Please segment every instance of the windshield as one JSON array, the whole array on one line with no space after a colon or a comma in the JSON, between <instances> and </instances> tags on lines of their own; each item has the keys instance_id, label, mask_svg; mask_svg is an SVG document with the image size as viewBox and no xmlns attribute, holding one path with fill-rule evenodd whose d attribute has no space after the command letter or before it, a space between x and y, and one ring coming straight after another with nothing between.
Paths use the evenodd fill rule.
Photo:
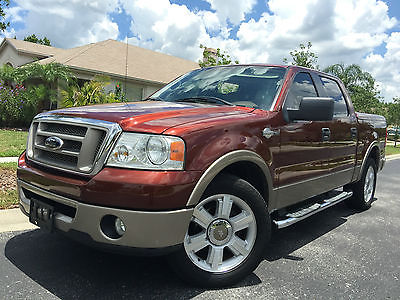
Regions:
<instances>
[{"instance_id":1,"label":"windshield","mask_svg":"<svg viewBox=\"0 0 400 300\"><path fill-rule=\"evenodd\" d=\"M281 67L249 66L231 66L227 67L222 67L202 69L195 70L180 77L152 95L150 99L173 102L186 101L191 101L196 102L200 100L217 99L221 100L212 102L223 105L229 103L236 105L270 110L273 102L283 80L286 69Z\"/></svg>"}]
</instances>

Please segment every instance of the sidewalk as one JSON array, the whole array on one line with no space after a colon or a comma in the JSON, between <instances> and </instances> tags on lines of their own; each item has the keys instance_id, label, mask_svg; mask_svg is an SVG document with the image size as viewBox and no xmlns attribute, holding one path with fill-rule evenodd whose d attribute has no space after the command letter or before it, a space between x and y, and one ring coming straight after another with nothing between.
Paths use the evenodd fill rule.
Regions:
<instances>
[{"instance_id":1,"label":"sidewalk","mask_svg":"<svg viewBox=\"0 0 400 300\"><path fill-rule=\"evenodd\" d=\"M19 208L16 208L12 209L0 210L0 233L2 232L13 231L18 231L32 229L37 229L38 227L33 224L30 223L27 216L26 216L21 212Z\"/></svg>"},{"instance_id":2,"label":"sidewalk","mask_svg":"<svg viewBox=\"0 0 400 300\"><path fill-rule=\"evenodd\" d=\"M13 162L18 162L18 157L0 157L0 163Z\"/></svg>"}]
</instances>

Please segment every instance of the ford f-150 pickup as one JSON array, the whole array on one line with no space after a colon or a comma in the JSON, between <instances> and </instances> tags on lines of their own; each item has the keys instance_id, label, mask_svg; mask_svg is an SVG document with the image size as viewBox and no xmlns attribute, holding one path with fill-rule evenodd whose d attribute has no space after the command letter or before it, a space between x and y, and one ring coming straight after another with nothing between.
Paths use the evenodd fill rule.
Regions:
<instances>
[{"instance_id":1,"label":"ford f-150 pickup","mask_svg":"<svg viewBox=\"0 0 400 300\"><path fill-rule=\"evenodd\" d=\"M356 113L346 89L339 79L326 73L294 66L262 65L231 65L194 70L176 79L144 101L90 106L55 110L37 115L31 124L26 151L19 158L17 175L21 210L28 216L30 221L45 230L61 232L80 241L111 250L124 250L152 255L167 253L171 265L182 278L194 284L217 287L231 285L250 273L258 266L268 246L272 229L286 227L344 200L350 207L361 210L369 209L374 199L377 174L385 163L386 122L383 116Z\"/></svg>"}]
</instances>

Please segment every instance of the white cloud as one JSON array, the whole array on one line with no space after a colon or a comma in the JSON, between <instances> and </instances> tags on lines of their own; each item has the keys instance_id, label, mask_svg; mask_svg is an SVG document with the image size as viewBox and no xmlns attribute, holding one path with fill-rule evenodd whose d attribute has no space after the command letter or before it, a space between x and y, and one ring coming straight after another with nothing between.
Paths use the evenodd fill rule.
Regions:
<instances>
[{"instance_id":1,"label":"white cloud","mask_svg":"<svg viewBox=\"0 0 400 300\"><path fill-rule=\"evenodd\" d=\"M225 24L228 19L231 23L236 25L245 19L245 14L250 13L256 3L256 0L228 0L230 1L222 0L204 0L211 4L211 9L215 10L216 14L219 19L221 23Z\"/></svg>"},{"instance_id":2,"label":"white cloud","mask_svg":"<svg viewBox=\"0 0 400 300\"><path fill-rule=\"evenodd\" d=\"M19 39L31 34L35 34L40 37L47 36L54 45L59 47L68 48L81 45L87 43L94 42L110 38L118 38L118 26L109 19L107 13L113 11L118 4L118 0L100 0L96 1L86 0L73 0L69 1L57 0L16 0L17 6L12 8L13 12L11 21L19 21L23 20L25 27L15 33Z\"/></svg>"},{"instance_id":3,"label":"white cloud","mask_svg":"<svg viewBox=\"0 0 400 300\"><path fill-rule=\"evenodd\" d=\"M322 68L334 63L359 64L376 77L386 98L400 95L400 80L398 70L400 70L399 33L390 31L399 23L397 19L389 17L387 4L380 0L264 0L269 10L261 14L258 18L246 20L246 16L255 8L256 0L198 0L210 3L211 11L199 10L190 11L185 5L172 4L167 0L71 0L67 2L63 0L16 0L18 6L9 9L7 13L13 22L23 22L26 28L16 32L18 38L31 34L46 35L56 46L69 47L111 38L117 39L119 27L109 17L109 12L120 12L122 6L132 18L131 30L134 34L130 42L143 47L196 61L201 57L200 44L223 49L241 62L281 63L284 57L290 58L289 51L298 47L299 43L312 42L312 50L319 55L319 63ZM375 54L373 50L386 44L387 52L383 55ZM231 38L232 23L239 29L235 38ZM15 33L12 28L7 35Z\"/></svg>"},{"instance_id":4,"label":"white cloud","mask_svg":"<svg viewBox=\"0 0 400 300\"><path fill-rule=\"evenodd\" d=\"M189 59L196 60L200 57L201 51L199 47L200 43L208 44L210 39L206 29L214 30L218 30L217 23L213 14L208 12L201 12L195 13L190 11L186 6L173 4L166 0L157 0L150 5L148 1L143 0L127 1L121 1L127 13L131 15L133 20L131 29L135 36L131 41L140 46Z\"/></svg>"},{"instance_id":5,"label":"white cloud","mask_svg":"<svg viewBox=\"0 0 400 300\"><path fill-rule=\"evenodd\" d=\"M368 55L363 62L363 66L370 71L377 80L380 86L383 95L386 101L390 100L394 97L400 97L400 32L393 32L388 38L386 43L386 47L387 51L384 55L372 54Z\"/></svg>"}]
</instances>

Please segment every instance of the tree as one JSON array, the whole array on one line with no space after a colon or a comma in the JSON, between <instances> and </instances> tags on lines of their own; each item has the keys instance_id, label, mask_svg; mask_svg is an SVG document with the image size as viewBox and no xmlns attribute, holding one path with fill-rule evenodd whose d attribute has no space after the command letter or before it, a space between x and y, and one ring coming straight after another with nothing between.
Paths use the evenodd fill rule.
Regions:
<instances>
[{"instance_id":1,"label":"tree","mask_svg":"<svg viewBox=\"0 0 400 300\"><path fill-rule=\"evenodd\" d=\"M387 124L394 125L395 134L394 132L395 148L397 145L397 141L399 137L400 118L400 97L395 97L397 98L393 98L393 102L389 103L386 103L387 112L386 116L387 120Z\"/></svg>"},{"instance_id":2,"label":"tree","mask_svg":"<svg viewBox=\"0 0 400 300\"><path fill-rule=\"evenodd\" d=\"M211 48L209 48L201 44L200 43L200 48L203 49L203 60L199 60L198 62L200 67L202 68L207 67L221 65L228 65L232 63L232 60L230 56L225 51L221 52L220 48L215 49ZM237 64L240 62L236 59L233 63Z\"/></svg>"},{"instance_id":3,"label":"tree","mask_svg":"<svg viewBox=\"0 0 400 300\"><path fill-rule=\"evenodd\" d=\"M5 22L5 13L4 9L8 7L9 5L9 0L0 0L0 31L3 32L7 29L6 28L10 26L10 24L9 22Z\"/></svg>"},{"instance_id":4,"label":"tree","mask_svg":"<svg viewBox=\"0 0 400 300\"><path fill-rule=\"evenodd\" d=\"M326 67L323 71L339 77L347 89L351 97L355 110L362 112L384 114L383 104L381 101L380 93L377 88L375 79L370 73L363 71L359 65L353 64L347 66L341 63Z\"/></svg>"},{"instance_id":5,"label":"tree","mask_svg":"<svg viewBox=\"0 0 400 300\"><path fill-rule=\"evenodd\" d=\"M25 36L24 41L26 41L31 42L48 46L51 46L51 44L48 38L46 37L42 38L44 39L40 39L34 34L31 35L26 37Z\"/></svg>"},{"instance_id":6,"label":"tree","mask_svg":"<svg viewBox=\"0 0 400 300\"><path fill-rule=\"evenodd\" d=\"M312 42L308 41L307 45L301 44L299 46L300 50L295 49L295 50L289 52L289 53L292 57L293 62L292 60L291 64L294 65L305 67L318 70L320 68L317 64L318 59L318 55L310 50L312 46ZM288 65L289 61L287 58L283 58L283 62Z\"/></svg>"},{"instance_id":7,"label":"tree","mask_svg":"<svg viewBox=\"0 0 400 300\"><path fill-rule=\"evenodd\" d=\"M56 102L58 94L57 89L58 84L63 82L70 83L73 79L72 75L68 67L58 63L52 63L44 65L37 63L33 63L17 68L12 68L11 66L5 65L0 68L0 79L4 81L6 84L10 85L14 83L19 85L24 84L32 85L32 82L40 82L45 86L47 94L45 98L48 103L43 103L44 107L41 108L52 108L52 104Z\"/></svg>"}]
</instances>

